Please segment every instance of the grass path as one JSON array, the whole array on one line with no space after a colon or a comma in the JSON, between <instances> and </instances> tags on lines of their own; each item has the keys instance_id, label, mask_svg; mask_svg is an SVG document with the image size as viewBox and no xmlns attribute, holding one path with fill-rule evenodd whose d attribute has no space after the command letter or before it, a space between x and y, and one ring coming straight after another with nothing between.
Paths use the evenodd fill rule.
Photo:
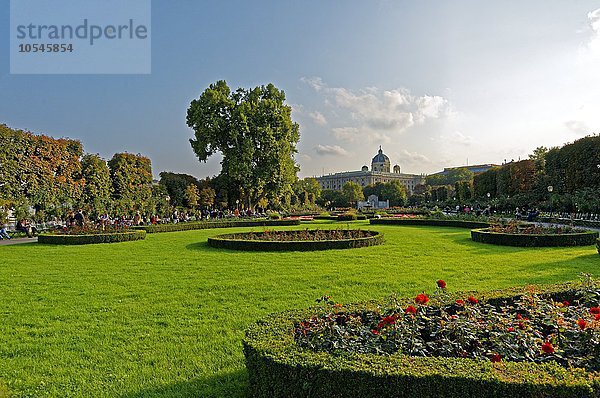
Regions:
<instances>
[{"instance_id":1,"label":"grass path","mask_svg":"<svg viewBox=\"0 0 600 398\"><path fill-rule=\"evenodd\" d=\"M243 331L248 324L272 312L309 306L325 292L341 303L385 297L394 292L411 295L422 290L432 290L437 279L444 278L451 290L488 290L531 283L548 283L577 279L580 272L597 273L600 260L595 247L526 249L478 244L470 241L468 230L432 227L371 226L385 234L386 242L383 246L349 250L300 253L246 253L214 249L206 246L206 238L226 231L208 230L148 235L145 241L102 245L74 246L15 245L0 248L0 396L5 385L15 396L140 397L245 397L246 377L241 346ZM366 222L354 222L351 226L367 228Z\"/></svg>"}]
</instances>

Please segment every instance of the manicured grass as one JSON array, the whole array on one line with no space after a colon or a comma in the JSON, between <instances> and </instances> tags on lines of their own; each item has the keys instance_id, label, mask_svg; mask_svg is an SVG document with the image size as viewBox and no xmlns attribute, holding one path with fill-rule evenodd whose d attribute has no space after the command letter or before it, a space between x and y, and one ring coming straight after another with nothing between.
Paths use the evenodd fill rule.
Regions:
<instances>
[{"instance_id":1,"label":"manicured grass","mask_svg":"<svg viewBox=\"0 0 600 398\"><path fill-rule=\"evenodd\" d=\"M15 396L144 397L156 396L245 397L247 378L241 346L243 332L247 325L271 312L310 306L323 293L331 294L337 302L351 302L385 297L394 292L403 295L432 290L438 278L446 280L450 290L487 290L527 284L576 280L581 272L596 273L600 259L594 246L570 248L515 248L475 243L470 240L469 230L439 227L406 227L370 225L360 220L349 225L384 232L386 241L385 245L359 249L315 252L251 253L214 249L207 246L206 237L230 232L256 230L261 228L218 229L148 235L145 241L83 246L21 245L0 247L0 397L4 383ZM322 227L345 228L348 223L320 223Z\"/></svg>"}]
</instances>

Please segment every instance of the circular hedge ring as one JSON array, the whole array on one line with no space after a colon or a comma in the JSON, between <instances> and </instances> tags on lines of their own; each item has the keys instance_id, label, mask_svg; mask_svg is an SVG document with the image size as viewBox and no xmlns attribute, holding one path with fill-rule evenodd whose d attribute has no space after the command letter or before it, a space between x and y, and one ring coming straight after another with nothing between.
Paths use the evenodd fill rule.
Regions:
<instances>
[{"instance_id":1,"label":"circular hedge ring","mask_svg":"<svg viewBox=\"0 0 600 398\"><path fill-rule=\"evenodd\" d=\"M486 228L481 229L475 229L471 231L471 237L474 242L493 244L498 245L524 247L547 247L570 246L584 246L593 245L596 241L599 235L597 231L587 231L571 233L557 234L518 234L491 232Z\"/></svg>"},{"instance_id":2,"label":"circular hedge ring","mask_svg":"<svg viewBox=\"0 0 600 398\"><path fill-rule=\"evenodd\" d=\"M79 245L105 243L113 243L130 241L141 240L145 239L146 235L145 231L137 230L139 231L118 232L110 233L77 235L57 234L42 234L38 236L38 243L46 244L65 245Z\"/></svg>"},{"instance_id":3,"label":"circular hedge ring","mask_svg":"<svg viewBox=\"0 0 600 398\"><path fill-rule=\"evenodd\" d=\"M378 245L383 243L383 234L375 231L353 230L319 230L306 230L302 231L273 231L226 234L208 238L208 245L217 248L250 251L310 251L336 249L350 249ZM327 239L319 239L320 234L331 234L339 236L321 236Z\"/></svg>"},{"instance_id":4,"label":"circular hedge ring","mask_svg":"<svg viewBox=\"0 0 600 398\"><path fill-rule=\"evenodd\" d=\"M328 309L313 308L305 310L295 310L274 314L251 325L246 331L243 346L249 378L250 396L260 398L286 397L291 398L316 397L388 398L397 397L414 398L431 397L530 398L551 397L555 398L598 397L600 393L600 376L596 373L578 369L568 369L552 361L544 364L529 362L507 362L496 363L466 358L446 357L424 357L403 355L399 353L384 355L368 353L356 353L332 354L299 347L294 338L294 331L301 321L329 313ZM527 293L527 288L486 293L485 301L501 303ZM557 298L570 297L576 287L568 285L544 286L544 294ZM353 312L381 309L382 302L370 302L346 306L340 311ZM415 303L411 301L400 299L399 306Z\"/></svg>"}]
</instances>

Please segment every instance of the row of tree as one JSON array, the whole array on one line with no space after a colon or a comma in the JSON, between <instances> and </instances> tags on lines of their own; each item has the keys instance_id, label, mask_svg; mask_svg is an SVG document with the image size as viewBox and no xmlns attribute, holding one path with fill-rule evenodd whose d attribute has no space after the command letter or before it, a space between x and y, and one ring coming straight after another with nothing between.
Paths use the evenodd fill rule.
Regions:
<instances>
[{"instance_id":1,"label":"row of tree","mask_svg":"<svg viewBox=\"0 0 600 398\"><path fill-rule=\"evenodd\" d=\"M30 207L34 208L38 218L49 216L63 217L71 210L81 208L92 214L99 214L107 212L125 214L138 210L148 213L168 210L167 192L160 186L153 185L151 163L149 159L140 155L125 153L117 153L107 162L97 154L84 154L83 146L78 140L59 139L24 131L11 129L5 125L0 125L0 206L17 209L18 216L27 216Z\"/></svg>"}]
</instances>

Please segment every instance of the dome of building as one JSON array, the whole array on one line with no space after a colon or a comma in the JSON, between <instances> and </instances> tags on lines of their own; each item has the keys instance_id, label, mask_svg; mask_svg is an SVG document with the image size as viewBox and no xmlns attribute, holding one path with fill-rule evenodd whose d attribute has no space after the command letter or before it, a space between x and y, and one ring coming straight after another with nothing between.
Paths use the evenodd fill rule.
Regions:
<instances>
[{"instance_id":1,"label":"dome of building","mask_svg":"<svg viewBox=\"0 0 600 398\"><path fill-rule=\"evenodd\" d=\"M382 172L389 173L390 171L390 162L389 157L384 154L382 150L381 145L378 152L378 153L373 159L371 165L371 167L372 171L377 172Z\"/></svg>"},{"instance_id":2,"label":"dome of building","mask_svg":"<svg viewBox=\"0 0 600 398\"><path fill-rule=\"evenodd\" d=\"M361 167L363 168L361 169L363 172L368 171L368 166L365 165Z\"/></svg>"},{"instance_id":3,"label":"dome of building","mask_svg":"<svg viewBox=\"0 0 600 398\"><path fill-rule=\"evenodd\" d=\"M378 153L372 160L372 163L380 163L389 162L389 157L383 153L381 146L380 147Z\"/></svg>"},{"instance_id":4,"label":"dome of building","mask_svg":"<svg viewBox=\"0 0 600 398\"><path fill-rule=\"evenodd\" d=\"M399 165L397 163L393 168L393 172L398 174L401 173L401 169Z\"/></svg>"}]
</instances>

